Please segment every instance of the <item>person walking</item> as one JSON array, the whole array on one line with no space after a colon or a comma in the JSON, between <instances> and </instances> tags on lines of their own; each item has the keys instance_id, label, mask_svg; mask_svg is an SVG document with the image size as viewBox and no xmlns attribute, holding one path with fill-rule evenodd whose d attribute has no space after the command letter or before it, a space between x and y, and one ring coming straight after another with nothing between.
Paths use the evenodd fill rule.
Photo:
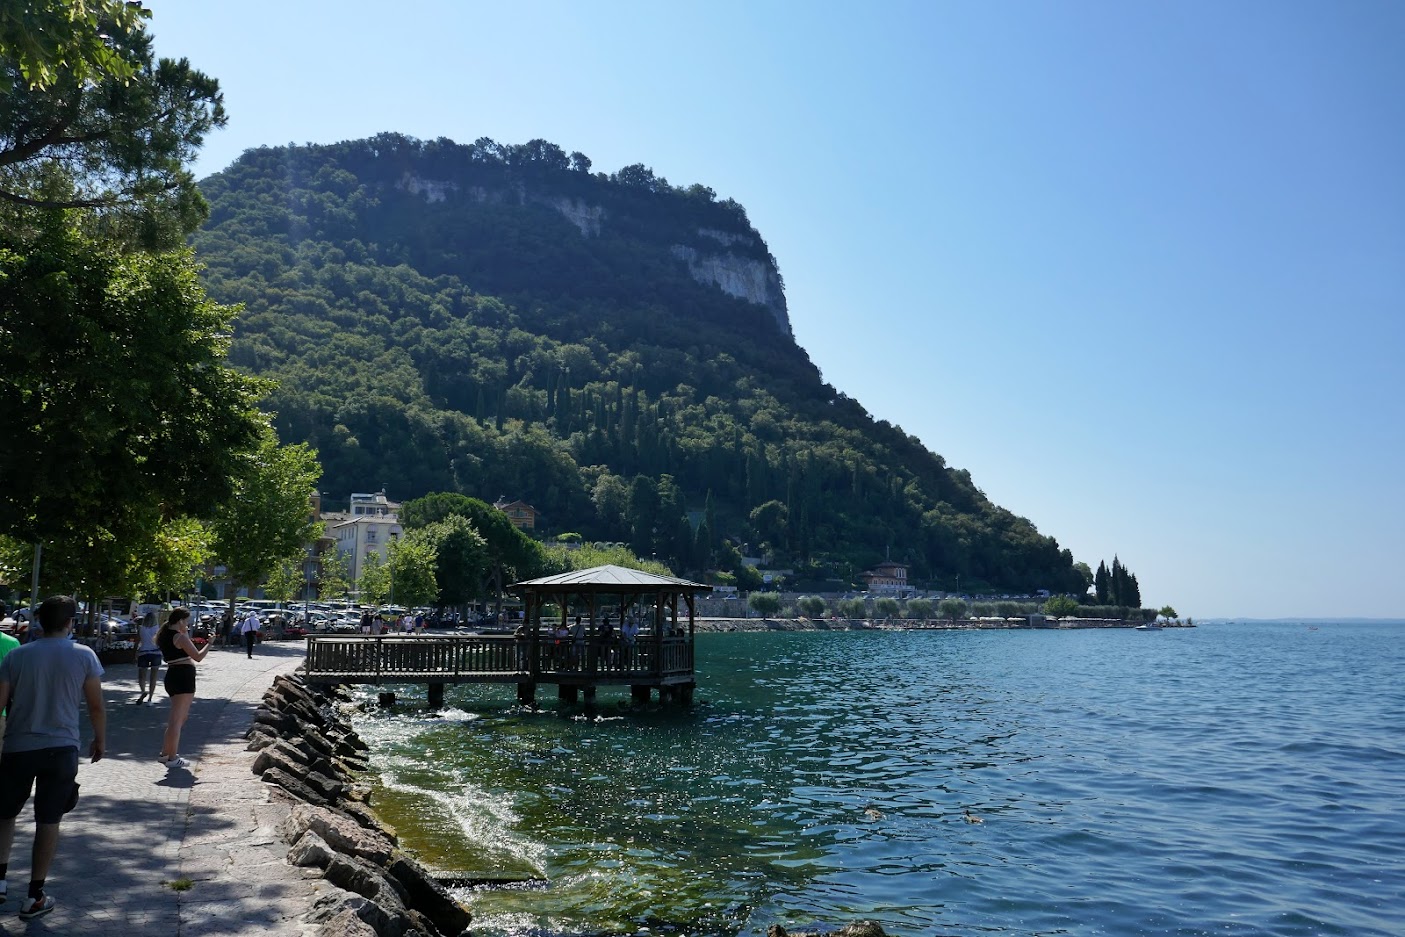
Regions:
<instances>
[{"instance_id":1,"label":"person walking","mask_svg":"<svg viewBox=\"0 0 1405 937\"><path fill-rule=\"evenodd\" d=\"M105 751L106 717L100 679L104 671L92 648L69 640L78 605L71 596L51 596L41 604L38 616L43 635L9 653L0 664L0 710L10 707L0 762L0 901L7 892L6 877L15 834L16 818L33 791L36 828L32 850L30 884L18 916L26 921L53 911L55 900L44 892L48 870L56 853L61 817L76 805L80 734L79 703L85 701L94 732L88 753L93 764L101 760Z\"/></svg>"},{"instance_id":2,"label":"person walking","mask_svg":"<svg viewBox=\"0 0 1405 937\"><path fill-rule=\"evenodd\" d=\"M139 695L132 703L154 702L157 676L162 662L162 656L156 640L159 629L155 612L149 612L141 618L137 629L138 635L137 659Z\"/></svg>"},{"instance_id":3,"label":"person walking","mask_svg":"<svg viewBox=\"0 0 1405 937\"><path fill-rule=\"evenodd\" d=\"M204 659L212 646L208 641L203 648L198 648L188 634L191 617L189 609L178 607L172 611L157 635L156 641L167 668L163 685L171 701L171 709L158 760L169 768L186 769L190 764L178 754L181 733L193 703L196 687L196 663Z\"/></svg>"},{"instance_id":4,"label":"person walking","mask_svg":"<svg viewBox=\"0 0 1405 937\"><path fill-rule=\"evenodd\" d=\"M252 659L254 646L257 639L261 624L256 612L251 610L241 624L240 630L248 658Z\"/></svg>"}]
</instances>

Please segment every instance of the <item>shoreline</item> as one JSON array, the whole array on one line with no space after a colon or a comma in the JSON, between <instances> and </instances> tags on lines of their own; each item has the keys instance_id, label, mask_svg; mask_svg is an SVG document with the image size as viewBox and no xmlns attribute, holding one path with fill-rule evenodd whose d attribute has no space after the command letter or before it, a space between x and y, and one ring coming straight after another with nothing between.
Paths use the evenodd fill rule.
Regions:
<instances>
[{"instance_id":1,"label":"shoreline","mask_svg":"<svg viewBox=\"0 0 1405 937\"><path fill-rule=\"evenodd\" d=\"M1137 630L1140 623L1113 619L1073 619L1037 625L1031 624L1025 619L1007 619L1003 620L971 619L952 621L935 619L921 620L804 619L700 617L694 620L698 633L786 631L795 632L820 631L962 631L985 630L1026 630L1047 631L1101 629ZM1164 630L1194 628L1194 624L1176 622L1159 625Z\"/></svg>"}]
</instances>

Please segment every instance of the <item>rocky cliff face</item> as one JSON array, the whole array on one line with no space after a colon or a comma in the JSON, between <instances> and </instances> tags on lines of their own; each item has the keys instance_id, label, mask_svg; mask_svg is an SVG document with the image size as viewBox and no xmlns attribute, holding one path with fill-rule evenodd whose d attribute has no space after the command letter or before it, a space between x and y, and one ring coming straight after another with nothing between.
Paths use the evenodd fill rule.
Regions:
<instances>
[{"instance_id":1,"label":"rocky cliff face","mask_svg":"<svg viewBox=\"0 0 1405 937\"><path fill-rule=\"evenodd\" d=\"M693 279L702 284L717 288L728 295L765 308L771 315L782 334L792 336L782 278L762 242L755 234L699 227L692 231L697 236L693 244L674 243L663 245L671 256L684 263ZM581 198L533 189L521 183L505 189L471 185L464 188L454 181L429 179L405 172L397 187L430 203L440 203L459 193L476 203L495 203L536 204L551 208L572 224L586 238L597 238L610 232L611 211L602 205L591 203ZM756 254L766 254L766 260L759 259Z\"/></svg>"}]
</instances>

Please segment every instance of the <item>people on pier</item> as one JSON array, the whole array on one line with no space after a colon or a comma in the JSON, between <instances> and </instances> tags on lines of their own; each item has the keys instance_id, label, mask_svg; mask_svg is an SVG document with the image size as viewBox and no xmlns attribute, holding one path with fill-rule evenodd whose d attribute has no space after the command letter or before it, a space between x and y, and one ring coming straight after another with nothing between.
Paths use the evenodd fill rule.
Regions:
<instances>
[{"instance_id":1,"label":"people on pier","mask_svg":"<svg viewBox=\"0 0 1405 937\"><path fill-rule=\"evenodd\" d=\"M554 643L554 664L557 669L565 669L569 663L570 631L564 620L557 625L553 635Z\"/></svg>"},{"instance_id":2,"label":"people on pier","mask_svg":"<svg viewBox=\"0 0 1405 937\"><path fill-rule=\"evenodd\" d=\"M571 632L572 642L572 659L571 666L576 669L583 667L585 662L586 648L586 632L585 627L580 616L576 616Z\"/></svg>"}]
</instances>

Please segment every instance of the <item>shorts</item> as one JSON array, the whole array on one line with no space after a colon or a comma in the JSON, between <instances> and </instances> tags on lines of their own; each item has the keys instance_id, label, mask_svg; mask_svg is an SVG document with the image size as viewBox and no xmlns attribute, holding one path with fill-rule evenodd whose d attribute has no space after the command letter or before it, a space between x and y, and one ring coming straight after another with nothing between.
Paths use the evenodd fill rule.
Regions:
<instances>
[{"instance_id":1,"label":"shorts","mask_svg":"<svg viewBox=\"0 0 1405 937\"><path fill-rule=\"evenodd\" d=\"M151 652L142 652L137 655L137 665L139 669L150 668L158 668L162 662L162 656L159 650Z\"/></svg>"},{"instance_id":2,"label":"shorts","mask_svg":"<svg viewBox=\"0 0 1405 937\"><path fill-rule=\"evenodd\" d=\"M13 820L23 807L33 789L35 797L35 817L39 824L58 824L64 813L71 809L77 785L78 749L73 745L18 752L7 752L0 756L0 820Z\"/></svg>"},{"instance_id":3,"label":"shorts","mask_svg":"<svg viewBox=\"0 0 1405 937\"><path fill-rule=\"evenodd\" d=\"M163 683L168 696L188 694L194 694L196 690L196 667L192 664L182 664L167 667Z\"/></svg>"}]
</instances>

